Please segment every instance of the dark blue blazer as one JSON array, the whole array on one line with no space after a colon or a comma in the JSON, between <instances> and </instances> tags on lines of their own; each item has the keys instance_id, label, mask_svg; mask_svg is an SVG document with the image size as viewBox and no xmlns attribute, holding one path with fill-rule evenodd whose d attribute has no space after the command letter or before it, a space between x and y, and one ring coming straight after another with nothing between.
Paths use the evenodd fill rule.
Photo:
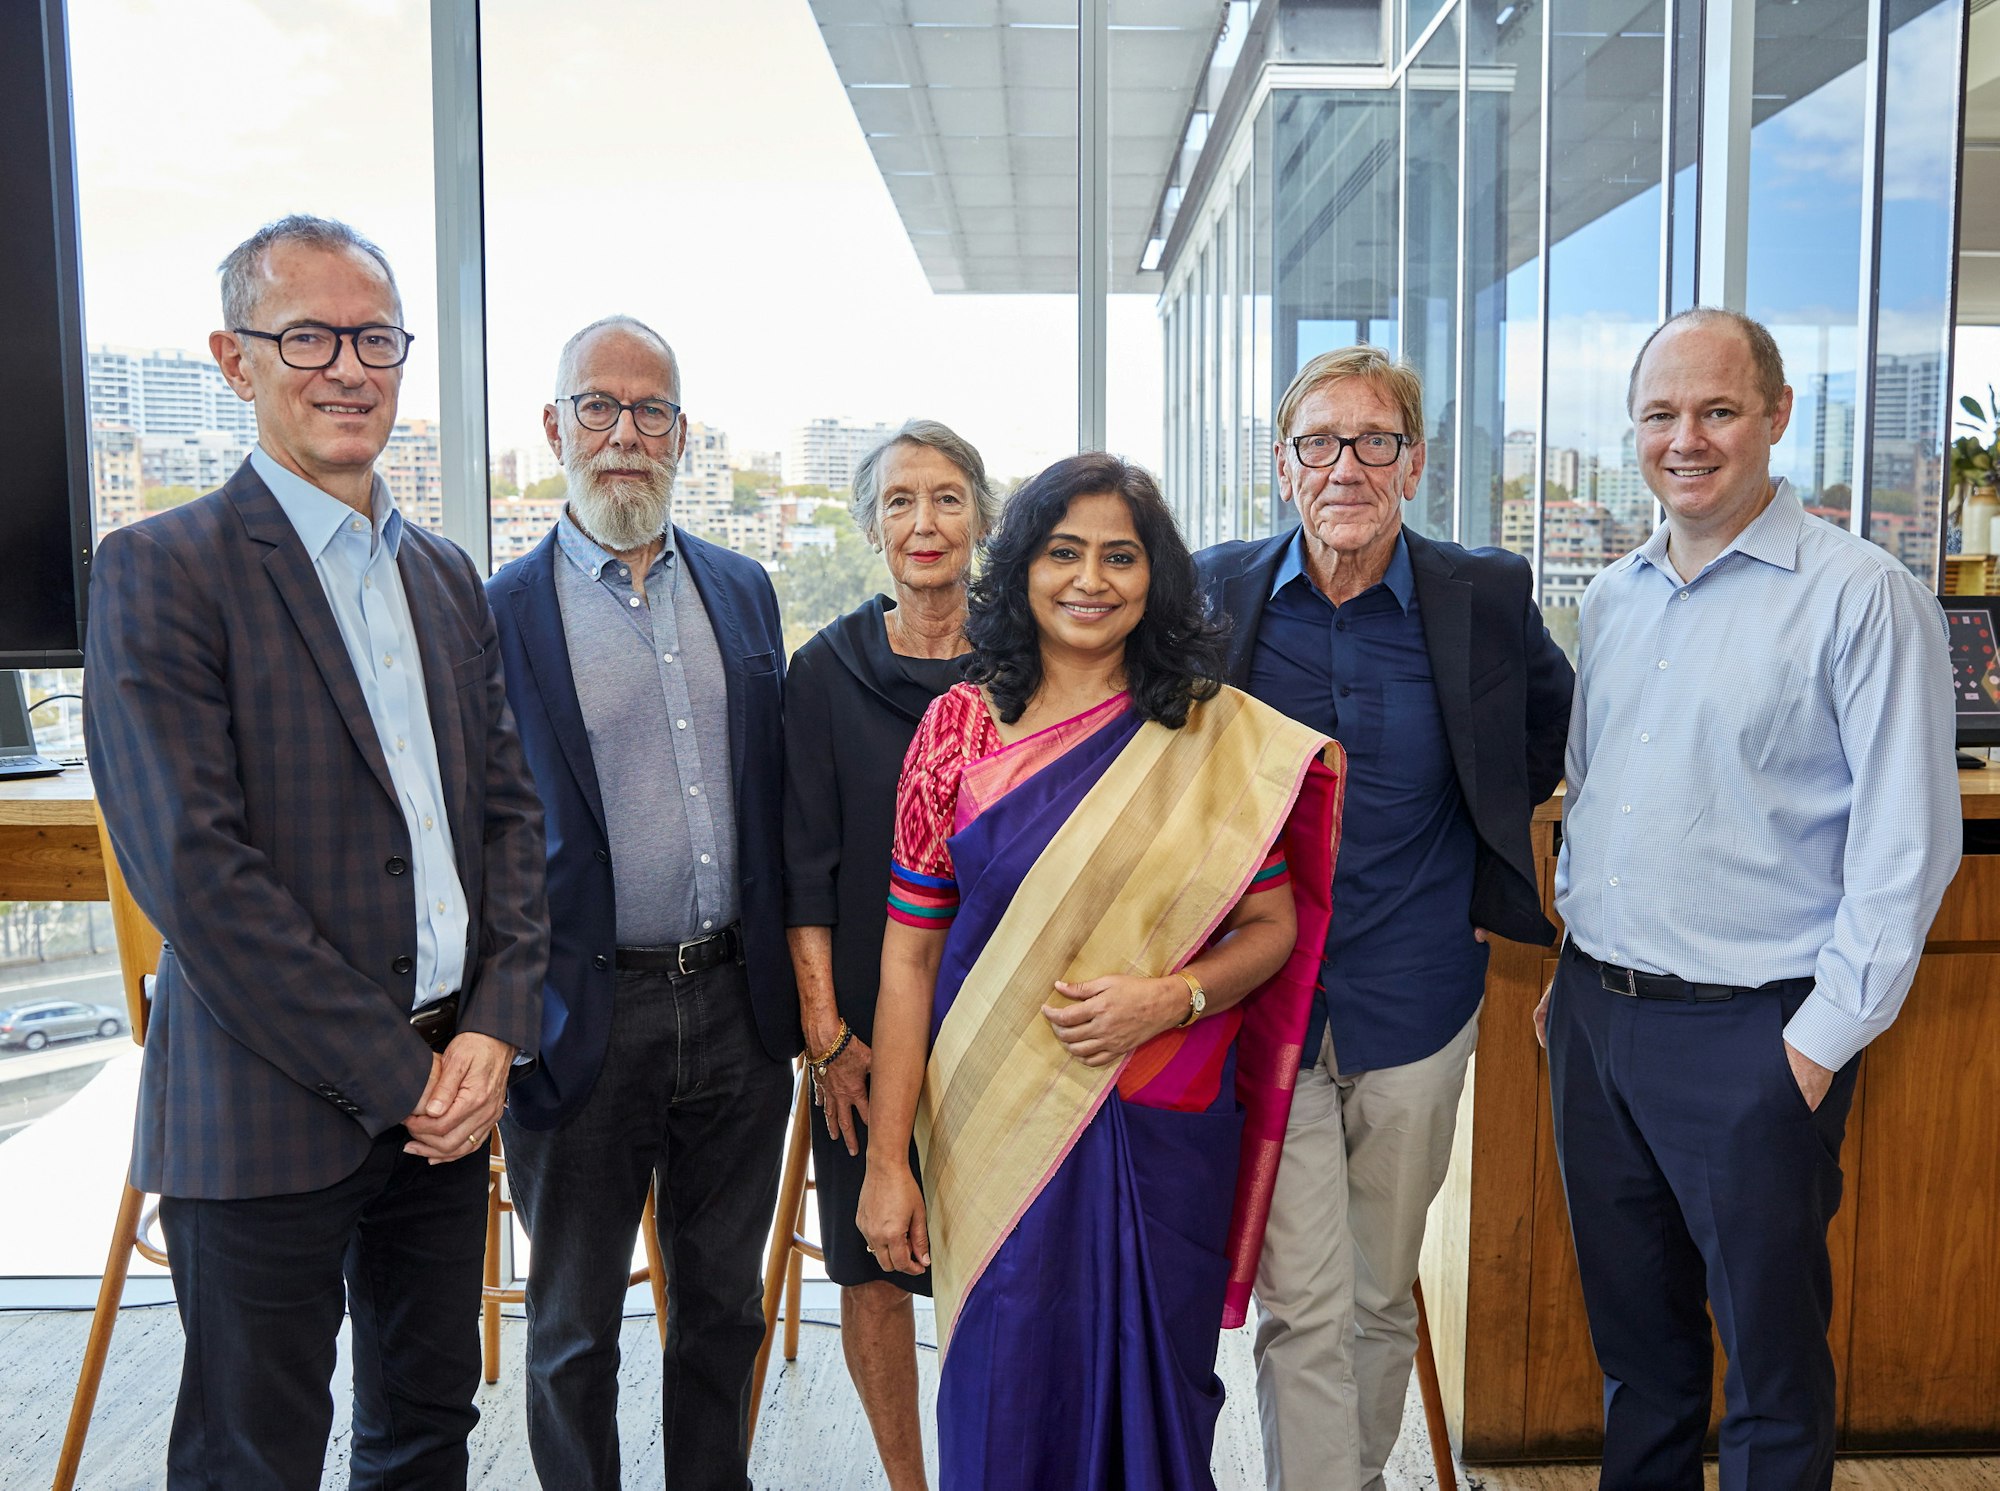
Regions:
<instances>
[{"instance_id":1,"label":"dark blue blazer","mask_svg":"<svg viewBox=\"0 0 2000 1491\"><path fill-rule=\"evenodd\" d=\"M1535 600L1532 571L1526 560L1510 552L1433 541L1405 528L1422 622L1450 754L1478 839L1470 917L1474 925L1522 942L1550 944L1556 932L1542 912L1530 835L1531 812L1561 782L1575 675L1566 657L1550 636ZM1247 690L1258 627L1279 565L1296 528L1266 540L1219 544L1195 556L1211 604L1231 619L1226 681Z\"/></svg>"},{"instance_id":2,"label":"dark blue blazer","mask_svg":"<svg viewBox=\"0 0 2000 1491\"><path fill-rule=\"evenodd\" d=\"M235 1199L318 1190L354 1172L378 1136L409 1116L428 1079L432 1053L410 1026L417 936L407 829L365 699L320 580L285 512L247 461L220 491L104 536L94 556L85 680L85 727L98 799L133 898L166 938L149 1020L130 1177L138 1188L180 1197ZM470 917L459 1026L534 1052L547 944L541 815L510 718L491 616L476 568L454 544L406 524L397 558L419 645L448 818Z\"/></svg>"},{"instance_id":3,"label":"dark blue blazer","mask_svg":"<svg viewBox=\"0 0 2000 1491\"><path fill-rule=\"evenodd\" d=\"M605 809L576 689L556 589L558 547L553 529L535 549L501 569L488 583L509 692L528 763L546 812L551 950L544 992L540 1067L511 1089L510 1115L528 1129L552 1129L574 1114L590 1094L602 1065L611 1023L616 911ZM784 933L782 834L783 739L782 734L783 637L773 586L761 564L675 528L675 542L714 628L725 670L745 962L755 1021L763 1045L773 1060L790 1060L802 1046L796 990Z\"/></svg>"}]
</instances>

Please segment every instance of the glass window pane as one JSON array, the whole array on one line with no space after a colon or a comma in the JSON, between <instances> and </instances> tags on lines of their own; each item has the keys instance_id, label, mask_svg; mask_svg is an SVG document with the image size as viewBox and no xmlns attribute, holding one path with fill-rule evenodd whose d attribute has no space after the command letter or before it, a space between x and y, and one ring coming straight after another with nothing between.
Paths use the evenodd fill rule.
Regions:
<instances>
[{"instance_id":1,"label":"glass window pane","mask_svg":"<svg viewBox=\"0 0 2000 1491\"><path fill-rule=\"evenodd\" d=\"M1406 147L1404 255L1401 327L1403 355L1423 377L1426 430L1410 432L1426 440L1427 459L1417 498L1405 506L1405 522L1430 537L1455 538L1454 510L1458 277L1459 141L1460 99L1458 14L1446 16L1404 78Z\"/></svg>"},{"instance_id":2,"label":"glass window pane","mask_svg":"<svg viewBox=\"0 0 2000 1491\"><path fill-rule=\"evenodd\" d=\"M1952 244L1953 181L1950 166L1957 143L1957 104L1951 93L1935 84L1941 71L1947 75L1960 38L1957 0L1892 0L1883 117L1883 179L1869 536L1896 556L1927 584L1936 585L1940 513L1946 479L1944 372L1951 328L1947 316Z\"/></svg>"},{"instance_id":3,"label":"glass window pane","mask_svg":"<svg viewBox=\"0 0 2000 1491\"><path fill-rule=\"evenodd\" d=\"M1552 633L1574 651L1577 605L1590 579L1609 562L1642 541L1652 525L1653 499L1640 478L1625 399L1631 362L1657 322L1660 291L1663 43L1663 0L1552 0L1550 119L1551 145L1549 306L1540 596Z\"/></svg>"},{"instance_id":4,"label":"glass window pane","mask_svg":"<svg viewBox=\"0 0 2000 1491\"><path fill-rule=\"evenodd\" d=\"M962 21L917 24L899 8L749 4L698 8L619 0L579 9L532 0L486 0L482 7L490 426L500 475L512 451L519 498L495 503L495 564L542 537L559 512L562 488L541 425L562 345L579 327L615 311L637 315L674 344L691 438L679 472L676 521L763 561L775 571L791 646L889 582L843 508L855 460L886 431L913 417L938 418L976 446L1003 487L1074 449L1076 433L1076 13L1074 0L1039 0ZM606 87L603 58L642 58L646 87ZM578 150L578 121L617 150ZM1159 350L1148 325L1142 353L1152 363Z\"/></svg>"},{"instance_id":5,"label":"glass window pane","mask_svg":"<svg viewBox=\"0 0 2000 1491\"><path fill-rule=\"evenodd\" d=\"M1534 528L1534 453L1540 413L1540 186L1542 9L1516 7L1502 24L1488 8L1476 7L1467 15L1468 73L1466 143L1467 222L1464 303L1467 321L1461 466L1462 514L1460 540L1469 545L1498 545L1532 557Z\"/></svg>"},{"instance_id":6,"label":"glass window pane","mask_svg":"<svg viewBox=\"0 0 2000 1491\"><path fill-rule=\"evenodd\" d=\"M1867 0L1824 0L1812 6L1794 6L1786 0L1757 0L1746 311L1769 328L1780 346L1795 396L1790 426L1773 453L1773 474L1787 478L1806 507L1845 527L1852 504L1858 331Z\"/></svg>"}]
</instances>

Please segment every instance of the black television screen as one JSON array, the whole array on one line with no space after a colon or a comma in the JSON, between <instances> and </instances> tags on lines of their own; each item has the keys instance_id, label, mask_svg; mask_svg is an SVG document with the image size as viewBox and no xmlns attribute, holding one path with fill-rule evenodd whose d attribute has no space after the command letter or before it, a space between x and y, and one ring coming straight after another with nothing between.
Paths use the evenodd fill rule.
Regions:
<instances>
[{"instance_id":1,"label":"black television screen","mask_svg":"<svg viewBox=\"0 0 2000 1491\"><path fill-rule=\"evenodd\" d=\"M0 447L6 450L8 480L0 494L0 668L80 666L88 567L92 540L85 360L72 123L64 0L0 2L0 138L6 141L7 164L0 171L0 284L7 286L7 309L0 317Z\"/></svg>"},{"instance_id":2,"label":"black television screen","mask_svg":"<svg viewBox=\"0 0 2000 1491\"><path fill-rule=\"evenodd\" d=\"M1957 743L1962 746L2000 744L2000 652L1996 652L1996 616L2000 616L2000 597L1976 596L1949 596L1940 598L1945 610L1953 672L1953 686L1957 723Z\"/></svg>"}]
</instances>

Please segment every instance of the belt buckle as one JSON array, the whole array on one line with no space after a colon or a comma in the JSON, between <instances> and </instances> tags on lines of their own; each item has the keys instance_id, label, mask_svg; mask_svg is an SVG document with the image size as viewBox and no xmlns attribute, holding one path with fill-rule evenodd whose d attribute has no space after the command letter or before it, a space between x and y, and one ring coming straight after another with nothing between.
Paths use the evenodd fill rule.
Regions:
<instances>
[{"instance_id":1,"label":"belt buckle","mask_svg":"<svg viewBox=\"0 0 2000 1491\"><path fill-rule=\"evenodd\" d=\"M697 948L707 943L712 938L703 938L681 943L676 946L676 968L679 976L686 977L692 976L698 970L688 967L687 956L690 949Z\"/></svg>"},{"instance_id":2,"label":"belt buckle","mask_svg":"<svg viewBox=\"0 0 2000 1491\"><path fill-rule=\"evenodd\" d=\"M1636 985L1636 972L1630 968L1616 968L1616 972L1624 975L1622 987L1613 977L1613 967L1600 964L1600 981L1605 990L1633 998L1639 997Z\"/></svg>"}]
</instances>

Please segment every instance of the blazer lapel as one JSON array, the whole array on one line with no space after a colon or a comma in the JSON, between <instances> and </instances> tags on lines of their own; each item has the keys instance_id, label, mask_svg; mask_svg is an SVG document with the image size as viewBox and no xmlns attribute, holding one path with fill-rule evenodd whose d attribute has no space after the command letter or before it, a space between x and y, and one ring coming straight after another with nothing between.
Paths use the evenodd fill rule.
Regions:
<instances>
[{"instance_id":1,"label":"blazer lapel","mask_svg":"<svg viewBox=\"0 0 2000 1491\"><path fill-rule=\"evenodd\" d=\"M1292 536L1290 531L1247 548L1237 571L1222 577L1218 599L1231 624L1226 660L1227 681L1233 686L1247 689L1258 630L1276 569Z\"/></svg>"},{"instance_id":2,"label":"blazer lapel","mask_svg":"<svg viewBox=\"0 0 2000 1491\"><path fill-rule=\"evenodd\" d=\"M577 694L556 587L555 568L557 545L553 529L529 558L509 598L538 694L558 743L601 832L608 833L600 787Z\"/></svg>"},{"instance_id":3,"label":"blazer lapel","mask_svg":"<svg viewBox=\"0 0 2000 1491\"><path fill-rule=\"evenodd\" d=\"M251 539L269 546L263 562L359 751L385 792L395 801L397 794L354 668L321 582L291 522L247 461L226 487Z\"/></svg>"},{"instance_id":4,"label":"blazer lapel","mask_svg":"<svg viewBox=\"0 0 2000 1491\"><path fill-rule=\"evenodd\" d=\"M728 585L682 528L674 527L676 550L701 598L715 633L726 679L728 729L732 768L732 799L741 802L746 756L746 726L744 699L745 633Z\"/></svg>"},{"instance_id":5,"label":"blazer lapel","mask_svg":"<svg viewBox=\"0 0 2000 1491\"><path fill-rule=\"evenodd\" d=\"M1470 667L1473 586L1455 577L1454 567L1434 543L1405 528L1405 537L1409 550L1425 639L1444 727L1460 785L1467 803L1476 802L1475 751L1471 736Z\"/></svg>"},{"instance_id":6,"label":"blazer lapel","mask_svg":"<svg viewBox=\"0 0 2000 1491\"><path fill-rule=\"evenodd\" d=\"M411 541L407 529L396 559L415 628L444 799L454 827L454 843L462 860L471 847L457 814L464 799L466 758L463 712L457 697L453 651L447 640L454 630L440 594L440 581L428 559Z\"/></svg>"}]
</instances>

